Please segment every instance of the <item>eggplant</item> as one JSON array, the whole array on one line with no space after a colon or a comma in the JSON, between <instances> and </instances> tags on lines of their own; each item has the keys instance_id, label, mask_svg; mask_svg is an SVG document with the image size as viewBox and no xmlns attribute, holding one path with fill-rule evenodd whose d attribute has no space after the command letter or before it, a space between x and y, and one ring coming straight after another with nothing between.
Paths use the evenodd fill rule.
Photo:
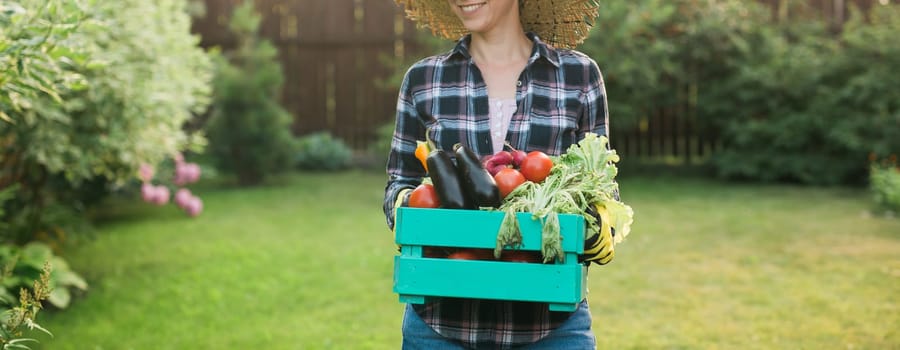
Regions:
<instances>
[{"instance_id":1,"label":"eggplant","mask_svg":"<svg viewBox=\"0 0 900 350\"><path fill-rule=\"evenodd\" d=\"M458 176L457 169L450 155L446 152L442 150L433 150L426 159L427 164L432 182L441 204L441 208L452 209L474 209L475 207L465 191L461 180Z\"/></svg>"},{"instance_id":2,"label":"eggplant","mask_svg":"<svg viewBox=\"0 0 900 350\"><path fill-rule=\"evenodd\" d=\"M494 179L484 167L482 163L474 152L458 143L454 148L456 156L456 164L458 176L461 180L464 190L477 209L483 207L498 208L501 204L501 198L499 190Z\"/></svg>"}]
</instances>

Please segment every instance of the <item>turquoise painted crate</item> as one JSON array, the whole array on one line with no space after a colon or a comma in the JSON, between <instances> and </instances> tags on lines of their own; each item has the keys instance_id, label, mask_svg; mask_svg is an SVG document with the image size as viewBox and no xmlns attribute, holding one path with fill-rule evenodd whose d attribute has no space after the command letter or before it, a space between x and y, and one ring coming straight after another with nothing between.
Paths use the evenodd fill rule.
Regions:
<instances>
[{"instance_id":1,"label":"turquoise painted crate","mask_svg":"<svg viewBox=\"0 0 900 350\"><path fill-rule=\"evenodd\" d=\"M446 259L423 257L423 246L493 249L496 245L496 237L505 213L477 210L406 208L398 208L396 220L395 241L401 248L401 253L394 259L394 292L399 294L400 302L420 304L433 297L450 297L524 301L548 303L551 311L574 311L586 293L587 268L578 262L577 256L583 253L585 228L583 216L570 214L559 214L562 247L566 257L563 262L548 264L516 262ZM523 250L539 251L541 242L541 223L531 219L531 213L519 213L517 217L523 237Z\"/></svg>"}]
</instances>

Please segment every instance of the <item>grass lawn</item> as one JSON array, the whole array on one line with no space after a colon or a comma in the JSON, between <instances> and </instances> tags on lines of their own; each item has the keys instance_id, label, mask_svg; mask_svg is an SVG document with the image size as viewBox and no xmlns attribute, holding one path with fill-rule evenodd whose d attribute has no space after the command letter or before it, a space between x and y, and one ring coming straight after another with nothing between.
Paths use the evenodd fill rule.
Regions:
<instances>
[{"instance_id":1,"label":"grass lawn","mask_svg":"<svg viewBox=\"0 0 900 350\"><path fill-rule=\"evenodd\" d=\"M293 175L284 179L282 185L246 190L209 187L199 189L206 211L196 219L187 218L173 206L153 207L136 201L112 205L96 236L65 252L72 266L86 277L92 288L64 311L43 311L37 320L56 337L39 336L39 349L399 349L402 306L391 291L394 246L380 209L385 176L377 173L352 172L336 174ZM589 298L600 349L900 349L900 220L870 217L868 195L860 190L724 184L697 180L628 177L622 174L622 198L635 208L636 222L630 237L617 247L617 258L611 265L591 268Z\"/></svg>"}]
</instances>

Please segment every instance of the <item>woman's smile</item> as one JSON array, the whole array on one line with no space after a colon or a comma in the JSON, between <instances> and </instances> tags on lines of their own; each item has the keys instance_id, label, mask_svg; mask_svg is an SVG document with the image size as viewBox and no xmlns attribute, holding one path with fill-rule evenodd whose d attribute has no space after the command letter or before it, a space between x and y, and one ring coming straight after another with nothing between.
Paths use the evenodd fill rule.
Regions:
<instances>
[{"instance_id":1,"label":"woman's smile","mask_svg":"<svg viewBox=\"0 0 900 350\"><path fill-rule=\"evenodd\" d=\"M463 14L469 14L473 13L482 7L487 3L485 2L481 2L479 3L468 4L462 5L457 5L461 10Z\"/></svg>"}]
</instances>

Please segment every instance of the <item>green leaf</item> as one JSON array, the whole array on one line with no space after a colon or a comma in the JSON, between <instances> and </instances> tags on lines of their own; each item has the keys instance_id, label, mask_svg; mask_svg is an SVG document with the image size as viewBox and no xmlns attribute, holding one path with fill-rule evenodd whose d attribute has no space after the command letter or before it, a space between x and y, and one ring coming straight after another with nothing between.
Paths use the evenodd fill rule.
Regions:
<instances>
[{"instance_id":1,"label":"green leaf","mask_svg":"<svg viewBox=\"0 0 900 350\"><path fill-rule=\"evenodd\" d=\"M62 287L58 287L53 289L50 293L48 300L51 304L61 309L66 308L69 304L71 300L71 294L67 288Z\"/></svg>"},{"instance_id":2,"label":"green leaf","mask_svg":"<svg viewBox=\"0 0 900 350\"><path fill-rule=\"evenodd\" d=\"M26 321L28 328L32 330L36 329L45 333L52 337L53 335L52 333L32 320L28 319L26 319Z\"/></svg>"},{"instance_id":3,"label":"green leaf","mask_svg":"<svg viewBox=\"0 0 900 350\"><path fill-rule=\"evenodd\" d=\"M12 306L16 304L18 300L17 297L13 296L6 288L0 288L0 303L4 303L3 304L8 306Z\"/></svg>"},{"instance_id":4,"label":"green leaf","mask_svg":"<svg viewBox=\"0 0 900 350\"><path fill-rule=\"evenodd\" d=\"M38 269L42 269L45 262L50 261L53 256L52 250L46 244L38 242L33 242L26 245L21 252L21 261L19 262Z\"/></svg>"},{"instance_id":5,"label":"green leaf","mask_svg":"<svg viewBox=\"0 0 900 350\"><path fill-rule=\"evenodd\" d=\"M633 222L633 211L631 207L623 203L613 200L609 200L604 202L611 221L610 225L615 229L615 243L621 242L630 232L631 226Z\"/></svg>"},{"instance_id":6,"label":"green leaf","mask_svg":"<svg viewBox=\"0 0 900 350\"><path fill-rule=\"evenodd\" d=\"M28 338L19 338L10 340L4 345L4 349L30 349L32 348L20 343L29 342L40 343L36 339ZM43 330L43 328L36 327L39 329ZM44 331L50 334L45 329Z\"/></svg>"},{"instance_id":7,"label":"green leaf","mask_svg":"<svg viewBox=\"0 0 900 350\"><path fill-rule=\"evenodd\" d=\"M70 286L77 288L81 290L87 290L88 286L87 282L80 276L76 273L72 271L60 271L56 275L57 271L54 266L53 273L58 287L62 287L66 288Z\"/></svg>"}]
</instances>

